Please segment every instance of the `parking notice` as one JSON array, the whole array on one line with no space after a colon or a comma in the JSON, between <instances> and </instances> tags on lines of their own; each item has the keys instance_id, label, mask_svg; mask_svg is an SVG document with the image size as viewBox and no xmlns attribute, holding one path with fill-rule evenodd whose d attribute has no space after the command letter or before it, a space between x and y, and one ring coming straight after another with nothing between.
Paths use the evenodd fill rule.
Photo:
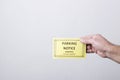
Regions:
<instances>
[{"instance_id":1,"label":"parking notice","mask_svg":"<svg viewBox=\"0 0 120 80\"><path fill-rule=\"evenodd\" d=\"M86 44L85 44L81 42L80 43L80 38L53 38L53 58L85 58L86 56Z\"/></svg>"}]
</instances>

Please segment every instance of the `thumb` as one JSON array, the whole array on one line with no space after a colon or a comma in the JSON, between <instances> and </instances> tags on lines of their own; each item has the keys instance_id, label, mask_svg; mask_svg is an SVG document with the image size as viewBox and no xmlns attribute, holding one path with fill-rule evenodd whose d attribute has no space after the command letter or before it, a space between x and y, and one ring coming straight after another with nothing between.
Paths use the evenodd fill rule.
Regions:
<instances>
[{"instance_id":1,"label":"thumb","mask_svg":"<svg viewBox=\"0 0 120 80\"><path fill-rule=\"evenodd\" d=\"M81 37L80 40L82 43L88 44L92 44L92 42L91 38L85 37Z\"/></svg>"}]
</instances>

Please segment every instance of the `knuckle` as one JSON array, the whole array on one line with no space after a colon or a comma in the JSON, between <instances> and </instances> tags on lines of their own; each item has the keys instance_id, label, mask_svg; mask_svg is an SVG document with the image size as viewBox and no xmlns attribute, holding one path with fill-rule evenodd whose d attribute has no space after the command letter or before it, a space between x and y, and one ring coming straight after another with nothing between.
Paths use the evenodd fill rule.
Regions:
<instances>
[{"instance_id":1,"label":"knuckle","mask_svg":"<svg viewBox=\"0 0 120 80\"><path fill-rule=\"evenodd\" d=\"M95 34L92 38L95 40L99 38L101 35L99 34Z\"/></svg>"}]
</instances>

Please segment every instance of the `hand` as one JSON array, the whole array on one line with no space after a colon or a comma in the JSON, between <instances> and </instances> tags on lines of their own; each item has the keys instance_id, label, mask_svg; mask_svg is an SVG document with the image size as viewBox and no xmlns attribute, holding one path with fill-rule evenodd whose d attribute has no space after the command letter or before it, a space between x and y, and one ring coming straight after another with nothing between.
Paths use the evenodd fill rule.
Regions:
<instances>
[{"instance_id":1,"label":"hand","mask_svg":"<svg viewBox=\"0 0 120 80\"><path fill-rule=\"evenodd\" d=\"M120 54L118 50L120 50L120 46L117 46L109 42L109 41L99 34L94 34L96 35L91 35L83 37L81 37L81 42L85 43L87 46L87 53L95 53L99 55L104 58L109 58L115 61L120 62Z\"/></svg>"}]
</instances>

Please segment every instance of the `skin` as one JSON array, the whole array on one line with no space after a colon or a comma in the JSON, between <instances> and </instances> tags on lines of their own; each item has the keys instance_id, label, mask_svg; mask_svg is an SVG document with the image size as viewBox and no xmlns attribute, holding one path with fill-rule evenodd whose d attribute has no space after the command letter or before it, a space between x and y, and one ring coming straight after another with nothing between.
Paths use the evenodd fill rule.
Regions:
<instances>
[{"instance_id":1,"label":"skin","mask_svg":"<svg viewBox=\"0 0 120 80\"><path fill-rule=\"evenodd\" d=\"M93 34L95 35L90 35L82 37L81 38L81 42L85 43L87 46L87 53L95 53L104 58L108 58L118 63L120 63L120 46L118 45L113 44L103 37L102 35L98 34Z\"/></svg>"}]
</instances>

